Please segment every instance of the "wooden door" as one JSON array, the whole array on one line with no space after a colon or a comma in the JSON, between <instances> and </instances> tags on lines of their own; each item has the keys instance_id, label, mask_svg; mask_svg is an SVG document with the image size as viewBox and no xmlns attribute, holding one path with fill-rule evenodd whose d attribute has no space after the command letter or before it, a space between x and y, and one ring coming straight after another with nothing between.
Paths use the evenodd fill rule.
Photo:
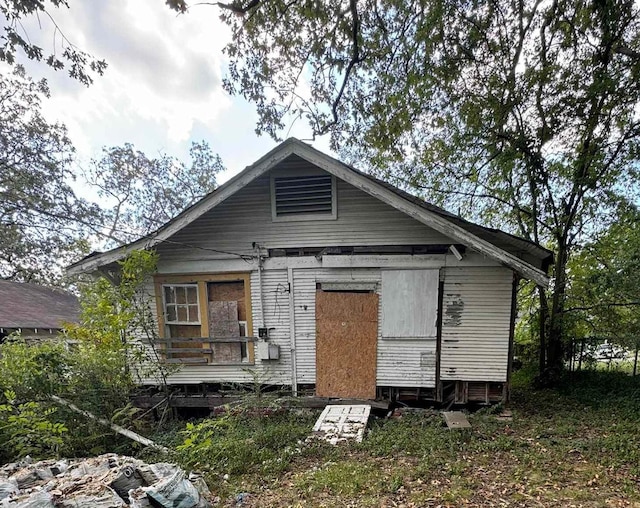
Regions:
<instances>
[{"instance_id":1,"label":"wooden door","mask_svg":"<svg viewBox=\"0 0 640 508\"><path fill-rule=\"evenodd\" d=\"M316 395L324 397L375 399L376 393L376 366L378 319L378 295L374 293L328 292L317 290L316 295Z\"/></svg>"}]
</instances>

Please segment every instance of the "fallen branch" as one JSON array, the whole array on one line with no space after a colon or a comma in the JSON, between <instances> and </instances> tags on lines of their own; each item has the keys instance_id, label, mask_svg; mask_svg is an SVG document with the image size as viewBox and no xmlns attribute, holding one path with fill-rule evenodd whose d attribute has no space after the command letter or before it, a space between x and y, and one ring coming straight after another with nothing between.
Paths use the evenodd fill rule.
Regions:
<instances>
[{"instance_id":1,"label":"fallen branch","mask_svg":"<svg viewBox=\"0 0 640 508\"><path fill-rule=\"evenodd\" d=\"M51 399L55 402L68 408L75 412L95 421L110 428L114 431L145 446L151 447L159 450L167 454L169 451L166 447L159 445L153 441L123 427L112 423L105 419L96 416L90 412L82 409L70 402L52 394Z\"/></svg>"}]
</instances>

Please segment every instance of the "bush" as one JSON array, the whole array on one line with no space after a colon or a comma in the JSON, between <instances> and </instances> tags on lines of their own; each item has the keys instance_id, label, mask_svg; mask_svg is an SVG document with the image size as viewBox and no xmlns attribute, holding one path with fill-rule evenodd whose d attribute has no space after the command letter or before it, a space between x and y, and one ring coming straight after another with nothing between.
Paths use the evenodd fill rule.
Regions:
<instances>
[{"instance_id":1,"label":"bush","mask_svg":"<svg viewBox=\"0 0 640 508\"><path fill-rule=\"evenodd\" d=\"M145 284L155 269L155 254L147 252L135 252L121 263L120 283L117 287L101 279L83 288L81 324L68 326L65 333L70 345L58 340L28 344L17 336L0 345L0 392L10 393L0 412L0 429L5 429L2 438L21 436L20 426L26 439L15 447L3 448L5 459L19 458L30 447L36 455L57 454L62 450L70 455L83 455L115 451L130 452L132 444L106 428L64 407L55 408L50 397L55 394L98 416L126 427L136 426L136 409L129 404L129 395L136 384L134 374L139 373L130 367L130 363L145 364L145 374L165 379L167 374L157 358L142 357L147 348L141 347L135 331L144 330L153 336L156 328L151 315ZM35 443L38 433L42 439L42 447L38 450Z\"/></svg>"},{"instance_id":2,"label":"bush","mask_svg":"<svg viewBox=\"0 0 640 508\"><path fill-rule=\"evenodd\" d=\"M49 419L56 413L56 408L45 408L36 402L28 402L21 404L16 403L16 393L9 391L3 393L6 402L0 405L0 459L9 460L15 458L21 458L29 455L35 458L57 456L64 442L63 436L68 430L63 423L53 422Z\"/></svg>"}]
</instances>

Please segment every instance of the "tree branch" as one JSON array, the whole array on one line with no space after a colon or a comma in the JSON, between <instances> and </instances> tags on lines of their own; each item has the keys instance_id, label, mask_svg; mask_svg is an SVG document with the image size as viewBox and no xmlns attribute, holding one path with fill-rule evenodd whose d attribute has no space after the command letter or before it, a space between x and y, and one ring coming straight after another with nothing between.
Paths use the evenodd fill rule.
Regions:
<instances>
[{"instance_id":1,"label":"tree branch","mask_svg":"<svg viewBox=\"0 0 640 508\"><path fill-rule=\"evenodd\" d=\"M563 313L566 313L576 311L582 311L591 310L599 308L624 307L640 306L640 301L634 301L632 302L614 302L597 304L589 306L575 307L563 310Z\"/></svg>"},{"instance_id":2,"label":"tree branch","mask_svg":"<svg viewBox=\"0 0 640 508\"><path fill-rule=\"evenodd\" d=\"M347 66L343 80L338 94L332 104L332 112L333 120L325 125L319 132L320 135L326 134L330 128L338 123L338 108L351 73L356 64L363 62L364 58L360 56L359 37L359 33L360 23L357 8L357 0L350 0L350 10L353 18L352 31L352 40L353 46L351 58Z\"/></svg>"}]
</instances>

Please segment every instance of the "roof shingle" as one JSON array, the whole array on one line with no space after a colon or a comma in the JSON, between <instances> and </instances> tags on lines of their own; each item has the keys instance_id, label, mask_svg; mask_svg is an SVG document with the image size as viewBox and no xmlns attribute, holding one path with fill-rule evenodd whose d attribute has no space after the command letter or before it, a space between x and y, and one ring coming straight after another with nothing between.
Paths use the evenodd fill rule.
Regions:
<instances>
[{"instance_id":1,"label":"roof shingle","mask_svg":"<svg viewBox=\"0 0 640 508\"><path fill-rule=\"evenodd\" d=\"M12 329L17 328L61 329L65 322L77 322L80 314L80 307L77 297L67 292L30 283L22 283L7 281L0 281L0 328Z\"/></svg>"}]
</instances>

